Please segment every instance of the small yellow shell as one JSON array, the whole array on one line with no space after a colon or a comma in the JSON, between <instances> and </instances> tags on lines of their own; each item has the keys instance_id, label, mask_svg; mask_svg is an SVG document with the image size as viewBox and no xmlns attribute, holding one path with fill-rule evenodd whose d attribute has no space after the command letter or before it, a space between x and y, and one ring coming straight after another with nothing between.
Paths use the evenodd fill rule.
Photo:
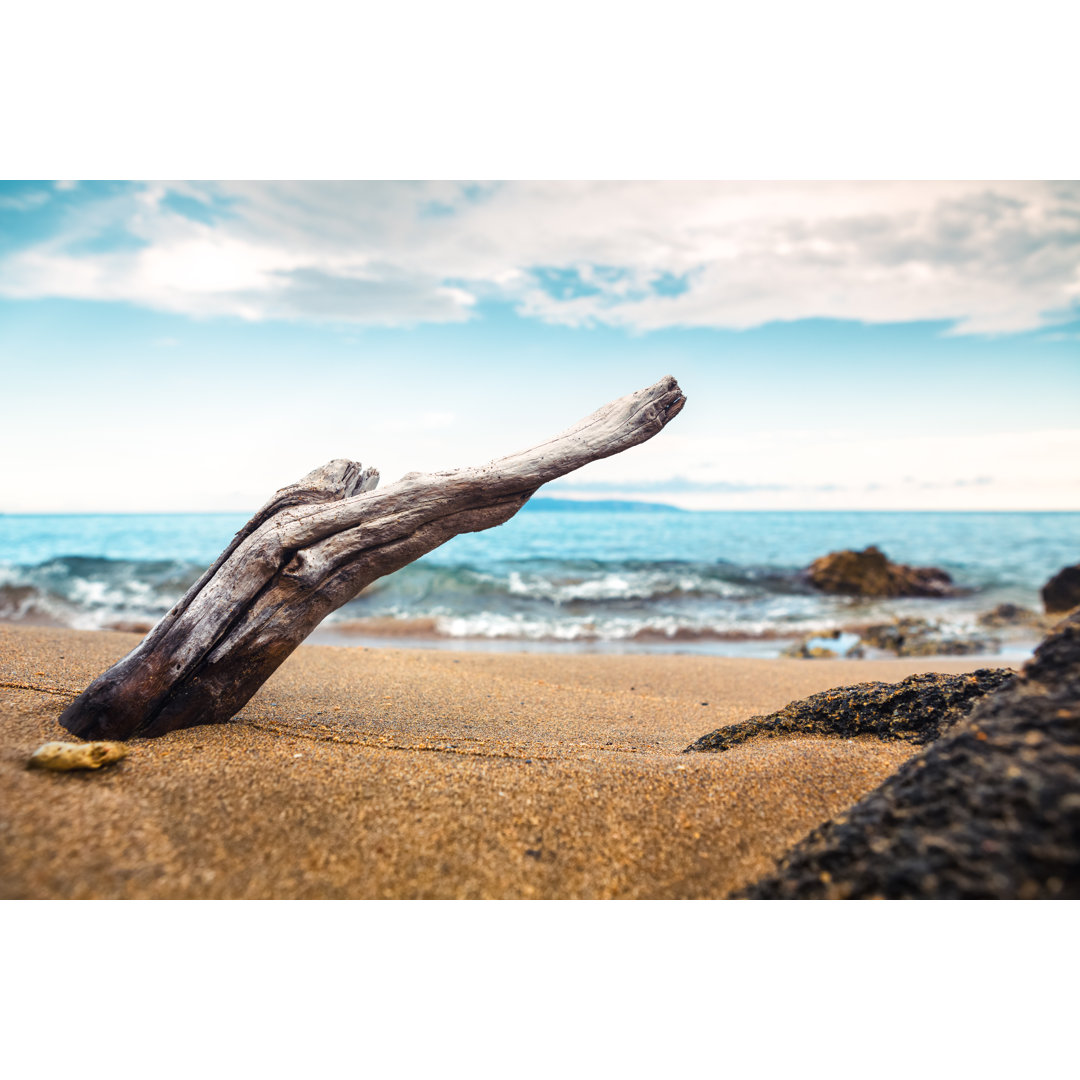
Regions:
<instances>
[{"instance_id":1,"label":"small yellow shell","mask_svg":"<svg viewBox=\"0 0 1080 1080\"><path fill-rule=\"evenodd\" d=\"M98 769L104 765L116 762L127 756L128 749L124 744L110 741L98 741L85 743L47 742L40 747L30 756L29 767L60 771L66 771L82 769Z\"/></svg>"}]
</instances>

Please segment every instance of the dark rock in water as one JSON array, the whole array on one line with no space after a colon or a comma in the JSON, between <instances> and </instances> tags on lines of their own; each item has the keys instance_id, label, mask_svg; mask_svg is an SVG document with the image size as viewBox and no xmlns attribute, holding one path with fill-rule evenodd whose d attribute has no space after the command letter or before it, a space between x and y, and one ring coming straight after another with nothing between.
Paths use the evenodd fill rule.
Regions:
<instances>
[{"instance_id":1,"label":"dark rock in water","mask_svg":"<svg viewBox=\"0 0 1080 1080\"><path fill-rule=\"evenodd\" d=\"M931 567L913 567L891 562L876 546L869 546L864 551L844 550L828 554L814 561L806 572L811 584L822 591L837 594L870 597L947 597L959 594L950 577L945 571Z\"/></svg>"},{"instance_id":2,"label":"dark rock in water","mask_svg":"<svg viewBox=\"0 0 1080 1080\"><path fill-rule=\"evenodd\" d=\"M739 894L751 898L1080 898L1080 616L1079 612L1062 622L1040 647L1019 677L987 695L962 721L847 812L815 830L785 857L775 872Z\"/></svg>"},{"instance_id":3,"label":"dark rock in water","mask_svg":"<svg viewBox=\"0 0 1080 1080\"><path fill-rule=\"evenodd\" d=\"M863 628L860 632L860 641L862 645L893 652L902 657L945 655L975 655L996 653L1000 648L1000 641L993 637L982 635L960 635L954 632L943 631L940 625L921 618L901 618L887 624L878 624Z\"/></svg>"},{"instance_id":4,"label":"dark rock in water","mask_svg":"<svg viewBox=\"0 0 1080 1080\"><path fill-rule=\"evenodd\" d=\"M1012 681L1016 673L1006 669L982 669L960 676L929 673L911 676L898 683L870 682L829 690L790 704L778 712L720 728L698 739L684 751L722 752L751 739L806 735L852 737L869 735L921 745L933 741L968 714L980 698Z\"/></svg>"},{"instance_id":5,"label":"dark rock in water","mask_svg":"<svg viewBox=\"0 0 1080 1080\"><path fill-rule=\"evenodd\" d=\"M1039 626L1043 621L1039 613L1028 608L1009 603L1002 603L993 609L980 615L977 620L980 625L992 629L999 629L1014 626Z\"/></svg>"},{"instance_id":6,"label":"dark rock in water","mask_svg":"<svg viewBox=\"0 0 1080 1080\"><path fill-rule=\"evenodd\" d=\"M1064 614L1080 606L1080 563L1063 569L1044 585L1041 592L1046 614Z\"/></svg>"}]
</instances>

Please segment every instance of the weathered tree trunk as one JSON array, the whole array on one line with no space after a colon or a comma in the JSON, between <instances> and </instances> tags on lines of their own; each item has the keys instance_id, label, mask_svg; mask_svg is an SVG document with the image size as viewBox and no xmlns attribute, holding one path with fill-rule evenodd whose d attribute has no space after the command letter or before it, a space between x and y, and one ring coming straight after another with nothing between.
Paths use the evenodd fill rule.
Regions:
<instances>
[{"instance_id":1,"label":"weathered tree trunk","mask_svg":"<svg viewBox=\"0 0 1080 1080\"><path fill-rule=\"evenodd\" d=\"M327 614L354 598L368 583L411 562L459 533L484 530L507 521L542 484L652 438L681 410L685 400L674 378L665 377L651 387L612 402L564 433L533 448L478 467L430 474L413 473L377 492L378 473L351 461L335 460L279 492L245 525L210 569L129 655L96 679L59 718L64 728L88 740L160 735L177 728L224 721L234 715Z\"/></svg>"}]
</instances>

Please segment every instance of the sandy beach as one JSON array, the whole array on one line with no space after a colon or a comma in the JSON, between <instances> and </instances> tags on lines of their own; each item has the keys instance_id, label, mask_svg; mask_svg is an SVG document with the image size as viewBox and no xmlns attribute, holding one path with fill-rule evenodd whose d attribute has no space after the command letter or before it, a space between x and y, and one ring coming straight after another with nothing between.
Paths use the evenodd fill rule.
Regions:
<instances>
[{"instance_id":1,"label":"sandy beach","mask_svg":"<svg viewBox=\"0 0 1080 1080\"><path fill-rule=\"evenodd\" d=\"M856 801L894 771L917 748L873 739L796 738L748 743L721 755L682 754L687 744L707 732L827 688L875 679L894 681L917 671L963 672L985 666L985 660L806 661L684 656L498 654L301 646L234 721L132 742L129 758L98 773L51 774L26 769L28 755L44 741L68 737L55 720L73 694L137 643L138 635L1 625L0 635L0 896L13 898L719 898L756 880L813 827Z\"/></svg>"}]
</instances>

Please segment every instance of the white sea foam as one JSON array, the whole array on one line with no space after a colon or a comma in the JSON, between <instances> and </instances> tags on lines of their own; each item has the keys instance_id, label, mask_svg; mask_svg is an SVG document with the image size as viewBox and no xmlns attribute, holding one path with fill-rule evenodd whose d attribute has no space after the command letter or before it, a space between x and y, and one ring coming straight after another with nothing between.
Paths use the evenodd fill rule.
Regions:
<instances>
[{"instance_id":1,"label":"white sea foam","mask_svg":"<svg viewBox=\"0 0 1080 1080\"><path fill-rule=\"evenodd\" d=\"M624 571L600 573L594 576L568 579L560 576L548 577L539 574L513 570L506 577L506 590L510 595L545 600L558 604L604 600L650 600L668 596L698 596L735 597L752 595L752 590L743 585L699 574L661 571Z\"/></svg>"}]
</instances>

